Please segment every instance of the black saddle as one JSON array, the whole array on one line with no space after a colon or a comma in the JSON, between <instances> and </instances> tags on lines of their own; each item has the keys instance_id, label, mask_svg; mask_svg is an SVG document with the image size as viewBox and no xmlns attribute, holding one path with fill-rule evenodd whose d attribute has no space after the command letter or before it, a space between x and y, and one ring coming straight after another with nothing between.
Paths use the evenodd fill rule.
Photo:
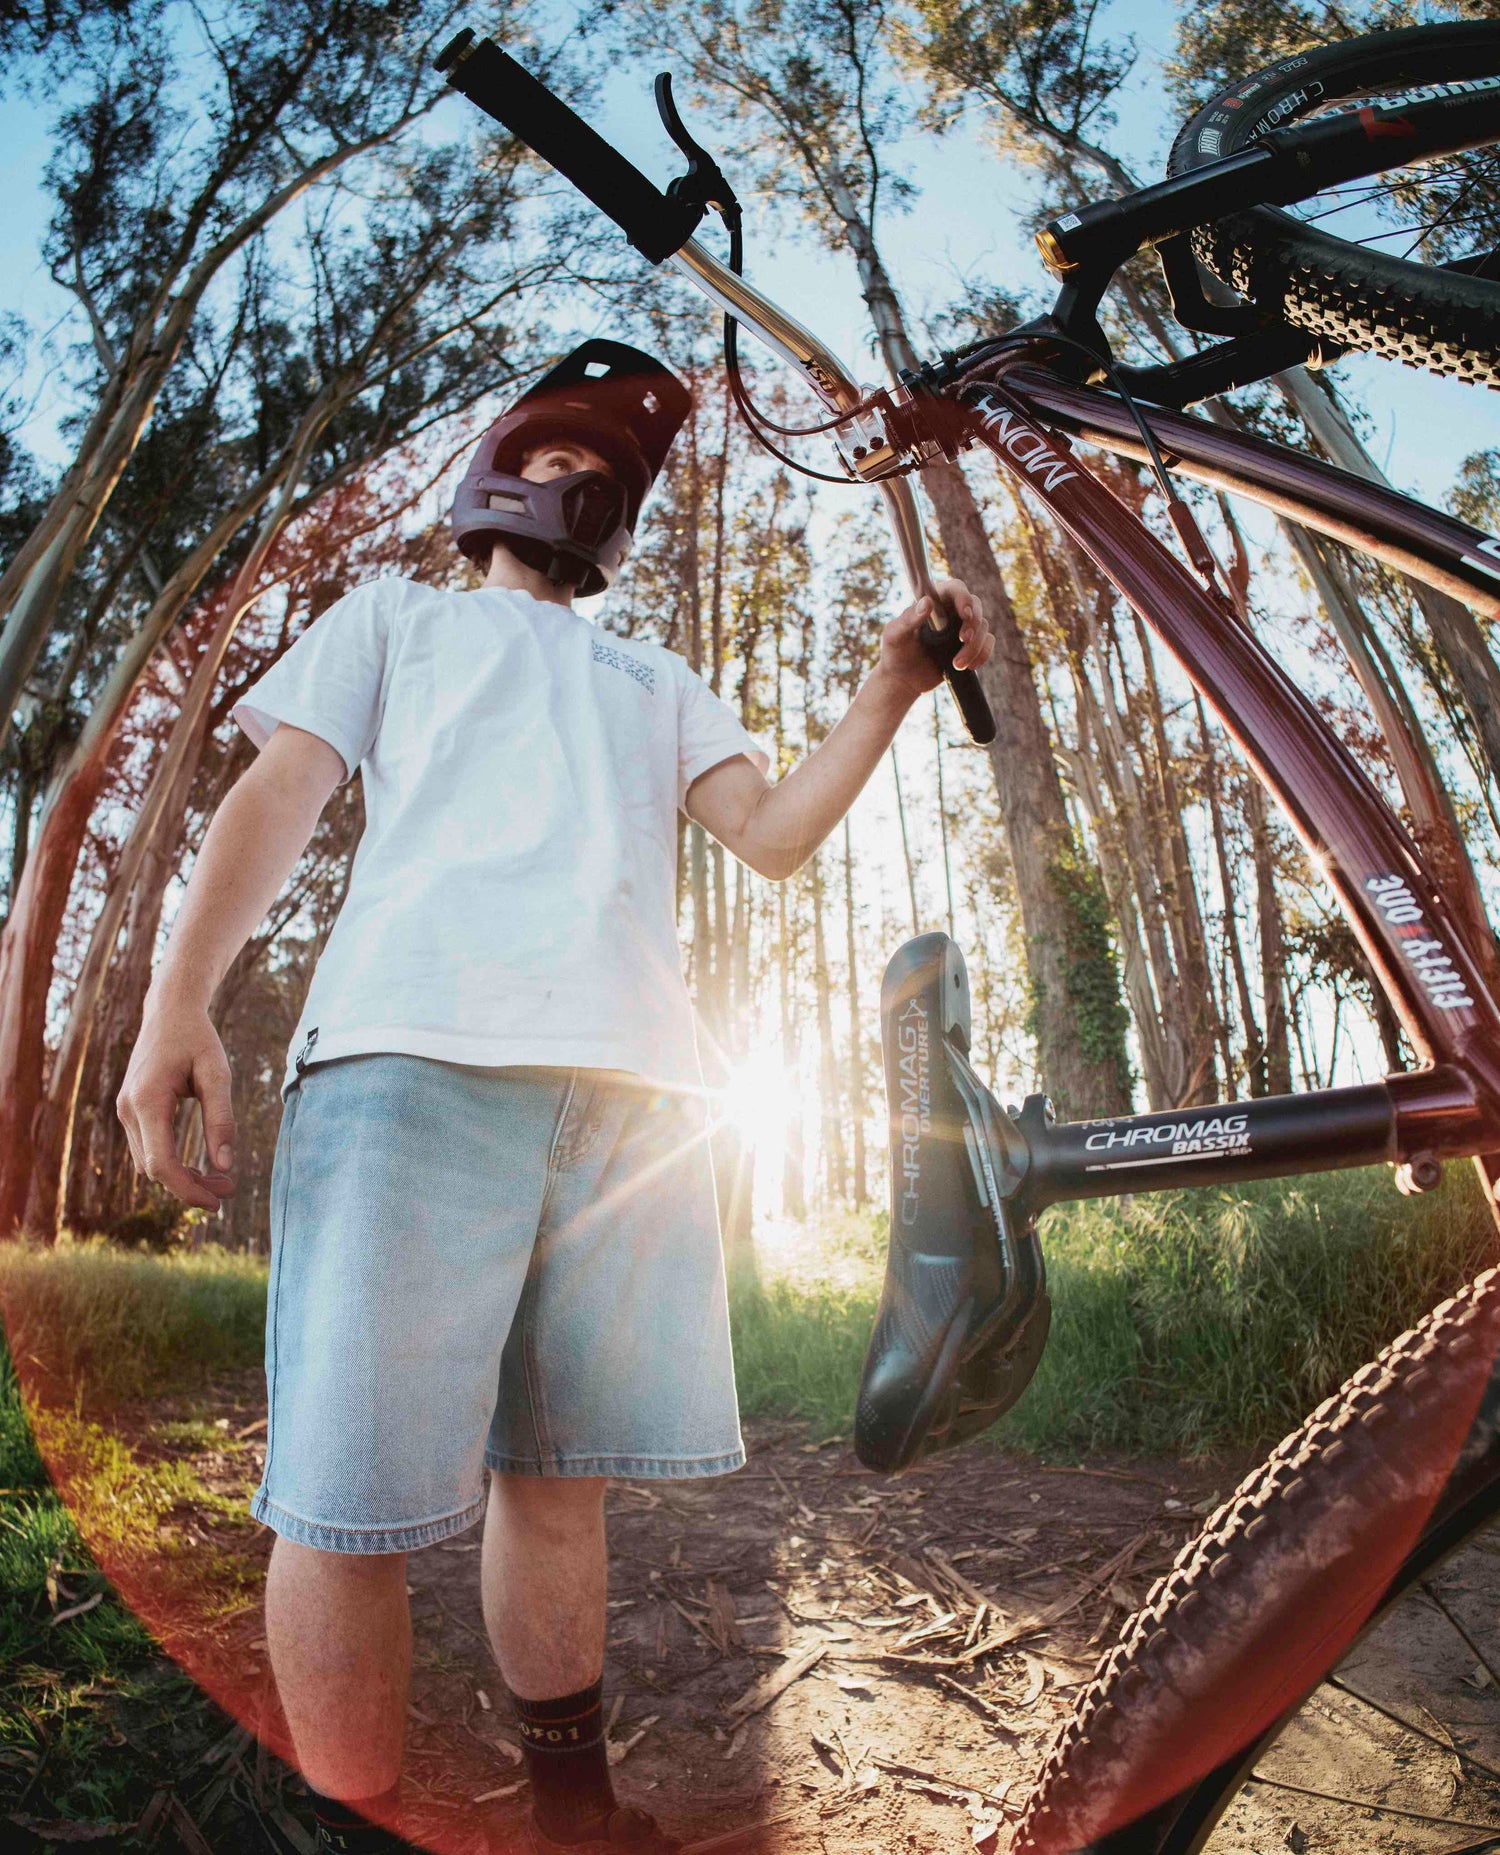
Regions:
<instances>
[{"instance_id":1,"label":"black saddle","mask_svg":"<svg viewBox=\"0 0 1500 1855\"><path fill-rule=\"evenodd\" d=\"M1050 1322L1043 1261L1032 1216L1015 1199L1029 1163L1025 1139L968 1063L971 1005L963 953L947 934L931 933L906 942L890 960L882 984L881 1023L891 1142L891 1217L886 1277L861 1381L854 1431L855 1454L870 1468L893 1472L975 1435L1006 1411L1027 1387L1041 1358Z\"/></svg>"}]
</instances>

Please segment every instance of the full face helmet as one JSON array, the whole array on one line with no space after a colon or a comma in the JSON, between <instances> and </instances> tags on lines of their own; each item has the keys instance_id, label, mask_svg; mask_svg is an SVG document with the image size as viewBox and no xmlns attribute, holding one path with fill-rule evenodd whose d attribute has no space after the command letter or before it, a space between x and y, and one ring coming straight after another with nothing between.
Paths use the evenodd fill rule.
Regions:
<instances>
[{"instance_id":1,"label":"full face helmet","mask_svg":"<svg viewBox=\"0 0 1500 1855\"><path fill-rule=\"evenodd\" d=\"M582 344L544 375L485 434L457 491L450 518L458 549L483 569L497 540L556 584L573 584L581 597L601 592L611 583L628 554L642 504L692 403L688 388L660 362L626 344L595 338ZM538 484L519 475L525 452L555 439L571 439L604 457L613 475L588 469Z\"/></svg>"}]
</instances>

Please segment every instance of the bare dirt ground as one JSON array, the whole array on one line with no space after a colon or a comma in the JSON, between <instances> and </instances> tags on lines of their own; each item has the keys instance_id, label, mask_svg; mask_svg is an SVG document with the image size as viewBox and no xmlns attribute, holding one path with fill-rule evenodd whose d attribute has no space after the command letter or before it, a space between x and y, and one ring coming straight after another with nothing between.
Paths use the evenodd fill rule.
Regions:
<instances>
[{"instance_id":1,"label":"bare dirt ground","mask_svg":"<svg viewBox=\"0 0 1500 1855\"><path fill-rule=\"evenodd\" d=\"M703 1851L765 1850L794 1855L939 1855L939 1851L1003 1851L1032 1775L1097 1657L1161 1571L1250 1464L1104 1461L1064 1468L976 1444L893 1480L864 1471L841 1440L819 1446L798 1425L749 1424L749 1466L716 1480L617 1484L609 1498L612 1579L607 1679L617 1788ZM1441 1572L1433 1588L1366 1640L1271 1753L1212 1841L1215 1855L1290 1848L1387 1854L1500 1847L1500 1781L1500 1547L1481 1540ZM426 1843L452 1855L505 1855L520 1847L526 1797L518 1745L482 1628L477 1531L411 1556L409 1576L417 1643L407 1762ZM245 1725L206 1752L180 1791L210 1850L267 1846L230 1823L234 1804L297 1848L298 1782L256 1743L285 1748L268 1677L255 1587L231 1614L196 1620L137 1571L130 1594L174 1652ZM187 1452L195 1473L217 1491L241 1500L257 1479L264 1434L259 1374L250 1373L194 1407L162 1405L120 1420L135 1449L174 1454L161 1425L206 1417L224 1441ZM188 1507L169 1519L178 1550L233 1551L263 1566L271 1536ZM1378 1816L1334 1798L1384 1804Z\"/></svg>"}]
</instances>

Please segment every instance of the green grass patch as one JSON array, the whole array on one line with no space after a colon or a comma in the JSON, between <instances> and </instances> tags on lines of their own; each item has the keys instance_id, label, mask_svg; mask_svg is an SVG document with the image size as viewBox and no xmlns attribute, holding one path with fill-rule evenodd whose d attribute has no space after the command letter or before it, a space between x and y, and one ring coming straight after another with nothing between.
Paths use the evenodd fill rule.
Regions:
<instances>
[{"instance_id":1,"label":"green grass patch","mask_svg":"<svg viewBox=\"0 0 1500 1855\"><path fill-rule=\"evenodd\" d=\"M1198 1455L1225 1447L1271 1445L1376 1352L1497 1256L1496 1229L1471 1166L1454 1164L1437 1191L1411 1199L1396 1193L1385 1168L1337 1173L1056 1208L1042 1225L1054 1307L1053 1335L1033 1385L999 1434L1027 1448L1113 1449Z\"/></svg>"},{"instance_id":2,"label":"green grass patch","mask_svg":"<svg viewBox=\"0 0 1500 1855\"><path fill-rule=\"evenodd\" d=\"M253 1365L262 1357L267 1277L265 1261L215 1248L165 1257L120 1251L102 1240L88 1240L50 1247L31 1243L0 1244L0 1305L12 1351L24 1368L35 1367L82 1408L202 1388L216 1371Z\"/></svg>"},{"instance_id":3,"label":"green grass patch","mask_svg":"<svg viewBox=\"0 0 1500 1855\"><path fill-rule=\"evenodd\" d=\"M1368 1358L1497 1256L1496 1231L1471 1167L1454 1164L1437 1191L1415 1199L1398 1195L1382 1168L1054 1208L1042 1223L1054 1317L1048 1347L1031 1389L992 1435L999 1442L1034 1451L1200 1454L1273 1444ZM847 1432L884 1266L884 1214L853 1226L848 1222L763 1256L760 1281L731 1284L731 1312L743 1409L802 1417L826 1433Z\"/></svg>"},{"instance_id":4,"label":"green grass patch","mask_svg":"<svg viewBox=\"0 0 1500 1855\"><path fill-rule=\"evenodd\" d=\"M161 1777L172 1776L172 1750L178 1742L221 1730L217 1715L187 1678L163 1661L148 1631L106 1586L69 1510L52 1487L32 1433L9 1354L0 1343L0 1669L0 1795L33 1816L130 1822L139 1815ZM125 1492L137 1509L149 1474L132 1478L118 1459L108 1459L101 1494ZM53 1616L102 1592L98 1604L57 1624ZM175 1501L182 1484L169 1478L161 1498Z\"/></svg>"}]
</instances>

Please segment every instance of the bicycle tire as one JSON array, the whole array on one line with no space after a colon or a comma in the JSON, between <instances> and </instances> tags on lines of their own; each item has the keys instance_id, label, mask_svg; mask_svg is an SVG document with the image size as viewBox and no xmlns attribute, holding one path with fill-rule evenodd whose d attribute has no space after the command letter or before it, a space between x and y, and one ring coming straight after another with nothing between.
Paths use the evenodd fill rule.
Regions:
<instances>
[{"instance_id":1,"label":"bicycle tire","mask_svg":"<svg viewBox=\"0 0 1500 1855\"><path fill-rule=\"evenodd\" d=\"M1500 280L1409 261L1344 240L1277 208L1260 205L1194 230L1194 253L1222 282L1284 321L1334 342L1471 382L1500 389ZM1183 175L1250 146L1267 128L1284 126L1317 105L1370 93L1500 76L1500 20L1404 28L1320 46L1277 63L1220 90L1181 129L1168 158L1168 176Z\"/></svg>"},{"instance_id":2,"label":"bicycle tire","mask_svg":"<svg viewBox=\"0 0 1500 1855\"><path fill-rule=\"evenodd\" d=\"M1209 1519L1126 1625L1058 1735L1015 1829L1012 1855L1192 1855L1248 1774L1253 1755L1351 1645L1406 1567L1427 1565L1419 1546L1438 1527L1439 1500L1473 1450L1480 1409L1493 1432L1500 1333L1500 1270L1492 1268L1396 1340L1307 1418Z\"/></svg>"}]
</instances>

